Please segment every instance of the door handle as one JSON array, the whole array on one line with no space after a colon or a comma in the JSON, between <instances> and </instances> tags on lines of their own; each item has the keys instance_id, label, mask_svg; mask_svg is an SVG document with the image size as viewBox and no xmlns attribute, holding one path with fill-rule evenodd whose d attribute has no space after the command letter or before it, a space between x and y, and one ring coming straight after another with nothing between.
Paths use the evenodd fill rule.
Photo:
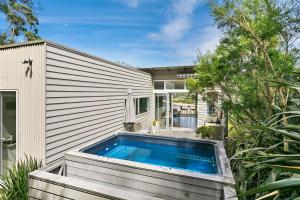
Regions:
<instances>
[{"instance_id":1,"label":"door handle","mask_svg":"<svg viewBox=\"0 0 300 200\"><path fill-rule=\"evenodd\" d=\"M13 139L11 135L9 135L9 136L5 138L5 137L0 138L1 141L8 141Z\"/></svg>"}]
</instances>

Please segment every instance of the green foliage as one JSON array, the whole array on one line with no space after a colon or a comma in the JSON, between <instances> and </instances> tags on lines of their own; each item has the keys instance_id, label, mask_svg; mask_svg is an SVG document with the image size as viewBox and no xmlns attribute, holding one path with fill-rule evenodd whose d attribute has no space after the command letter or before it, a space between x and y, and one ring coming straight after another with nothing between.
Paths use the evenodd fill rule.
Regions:
<instances>
[{"instance_id":1,"label":"green foliage","mask_svg":"<svg viewBox=\"0 0 300 200\"><path fill-rule=\"evenodd\" d=\"M236 181L238 185L238 189L241 199L254 199L260 197L279 199L290 199L286 197L291 197L295 198L300 196L300 150L299 146L300 142L300 128L299 124L291 126L293 124L288 124L284 125L282 122L288 118L291 119L300 119L300 111L296 110L296 111L291 110L284 113L279 113L275 114L263 122L256 125L245 125L243 128L245 129L244 133L246 137L242 138L238 136L235 138L231 138L236 141L230 145L234 148L239 148L235 151L235 155L231 158L232 162L232 167L235 173ZM286 118L279 118L282 114L286 114ZM286 144L288 148L284 148ZM298 103L297 107L300 107Z\"/></svg>"},{"instance_id":2,"label":"green foliage","mask_svg":"<svg viewBox=\"0 0 300 200\"><path fill-rule=\"evenodd\" d=\"M195 104L195 96L190 94L182 94L178 95L179 94L173 96L173 102L178 103L193 104Z\"/></svg>"},{"instance_id":3,"label":"green foliage","mask_svg":"<svg viewBox=\"0 0 300 200\"><path fill-rule=\"evenodd\" d=\"M186 78L186 84L187 88L189 91L189 93L194 94L198 92L199 88L200 88L202 87L198 84L200 84L197 80L192 78L188 78L187 80Z\"/></svg>"},{"instance_id":4,"label":"green foliage","mask_svg":"<svg viewBox=\"0 0 300 200\"><path fill-rule=\"evenodd\" d=\"M203 138L208 137L210 138L215 132L215 129L213 127L209 126L202 126L198 128L196 132L197 135L201 135Z\"/></svg>"},{"instance_id":5,"label":"green foliage","mask_svg":"<svg viewBox=\"0 0 300 200\"><path fill-rule=\"evenodd\" d=\"M228 0L221 4L217 4L213 5L213 14L219 27L224 31L224 36L215 52L199 56L199 63L197 67L198 77L196 83L188 80L188 88L196 88L200 93L207 88L222 88L223 105L226 110L231 110L231 116L240 121L265 119L269 115L273 113L274 109L273 105L276 104L283 110L287 110L287 98L289 91L272 81L276 80L281 82L293 72L298 58L294 53L298 51L294 44L292 38L299 37L299 31L295 33L295 29L299 30L299 23L294 27L287 29L284 21L297 21L300 16L287 15L283 5L277 4L273 1L260 1L246 0L242 1L234 0ZM283 44L285 34L290 35L288 45ZM300 7L293 4L288 8L294 10Z\"/></svg>"},{"instance_id":6,"label":"green foliage","mask_svg":"<svg viewBox=\"0 0 300 200\"><path fill-rule=\"evenodd\" d=\"M0 182L0 199L5 200L24 200L28 199L28 174L33 171L36 170L42 166L42 162L37 160L30 157L26 157L26 158L27 159L18 161L17 164L10 169L8 169L7 173L2 176L1 177L2 182Z\"/></svg>"},{"instance_id":7,"label":"green foliage","mask_svg":"<svg viewBox=\"0 0 300 200\"><path fill-rule=\"evenodd\" d=\"M28 41L39 39L39 37L37 34L38 30L37 27L39 23L37 18L33 12L33 5L32 0L0 0L0 14L3 13L6 19L8 26L7 30L0 30L0 45L14 43L18 39L24 39Z\"/></svg>"},{"instance_id":8,"label":"green foliage","mask_svg":"<svg viewBox=\"0 0 300 200\"><path fill-rule=\"evenodd\" d=\"M153 127L154 126L160 125L160 124L159 120L154 120L152 123Z\"/></svg>"},{"instance_id":9,"label":"green foliage","mask_svg":"<svg viewBox=\"0 0 300 200\"><path fill-rule=\"evenodd\" d=\"M222 0L212 4L212 13L218 26L224 33L219 45L214 52L210 52L199 56L199 62L196 69L198 76L196 80L188 80L188 86L194 91L202 93L208 88L217 88L221 89L220 99L224 110L228 111L228 118L230 125L229 135L227 147L229 156L232 156L231 162L237 185L237 190L241 199L249 200L254 199L293 199L299 196L299 181L300 129L299 125L300 119L299 99L300 83L299 62L299 50L295 44L300 35L300 2L293 0Z\"/></svg>"}]
</instances>

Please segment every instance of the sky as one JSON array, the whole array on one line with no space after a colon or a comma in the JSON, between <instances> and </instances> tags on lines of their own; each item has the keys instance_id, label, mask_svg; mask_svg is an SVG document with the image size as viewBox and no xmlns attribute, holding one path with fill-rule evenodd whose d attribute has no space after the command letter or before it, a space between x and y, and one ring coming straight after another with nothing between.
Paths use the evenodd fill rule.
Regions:
<instances>
[{"instance_id":1,"label":"sky","mask_svg":"<svg viewBox=\"0 0 300 200\"><path fill-rule=\"evenodd\" d=\"M39 34L42 38L90 53L115 62L124 62L136 67L151 67L168 66L189 65L194 63L197 57L197 51L204 53L205 51L214 49L222 33L217 29L211 16L208 4L208 0L45 0L43 1L35 0L36 12L40 23L39 27Z\"/></svg>"}]
</instances>

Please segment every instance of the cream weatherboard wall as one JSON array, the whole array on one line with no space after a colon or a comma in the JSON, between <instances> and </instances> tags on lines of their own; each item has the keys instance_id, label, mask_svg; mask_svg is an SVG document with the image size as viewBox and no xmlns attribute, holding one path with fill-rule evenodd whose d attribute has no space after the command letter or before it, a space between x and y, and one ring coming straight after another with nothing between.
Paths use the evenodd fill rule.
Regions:
<instances>
[{"instance_id":1,"label":"cream weatherboard wall","mask_svg":"<svg viewBox=\"0 0 300 200\"><path fill-rule=\"evenodd\" d=\"M103 59L86 54L82 52L51 43L47 43L46 48L46 162L49 163L62 158L65 152L73 148L77 147L93 140L102 135L123 129L125 106L125 100L128 89L132 89L135 98L142 97L149 97L150 104L148 112L137 116L137 121L141 123L143 127L149 127L154 118L153 103L153 92L151 75L134 69L122 67Z\"/></svg>"},{"instance_id":2,"label":"cream weatherboard wall","mask_svg":"<svg viewBox=\"0 0 300 200\"><path fill-rule=\"evenodd\" d=\"M38 42L36 43L28 43L27 45L13 46L6 46L0 47L0 90L13 90L17 92L17 118L16 147L16 159L24 158L25 154L30 155L43 160L45 157L45 85L45 47L43 43ZM32 78L28 74L26 77L27 64L23 64L22 62L30 57L33 60L32 65Z\"/></svg>"},{"instance_id":3,"label":"cream weatherboard wall","mask_svg":"<svg viewBox=\"0 0 300 200\"><path fill-rule=\"evenodd\" d=\"M17 104L18 109L17 118L17 159L24 158L24 154L31 155L48 163L55 161L63 157L65 152L91 141L102 135L123 129L125 106L125 101L128 89L132 89L135 98L144 97L149 97L149 108L147 112L137 116L137 121L141 123L143 128L150 127L154 117L152 79L150 74L134 69L124 67L100 58L47 41L39 41L21 44L4 46L0 47L0 90L17 90ZM33 61L32 66L32 77L26 76L27 64L21 63L30 57Z\"/></svg>"}]
</instances>

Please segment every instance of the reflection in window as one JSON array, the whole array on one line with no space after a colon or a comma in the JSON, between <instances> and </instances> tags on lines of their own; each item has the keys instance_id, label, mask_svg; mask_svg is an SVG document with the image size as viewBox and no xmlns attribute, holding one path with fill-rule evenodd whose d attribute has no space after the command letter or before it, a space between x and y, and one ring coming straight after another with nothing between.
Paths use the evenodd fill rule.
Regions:
<instances>
[{"instance_id":1,"label":"reflection in window","mask_svg":"<svg viewBox=\"0 0 300 200\"><path fill-rule=\"evenodd\" d=\"M184 85L185 87L184 81L178 80L180 81L166 81L166 89L185 89Z\"/></svg>"},{"instance_id":2,"label":"reflection in window","mask_svg":"<svg viewBox=\"0 0 300 200\"><path fill-rule=\"evenodd\" d=\"M137 98L135 99L136 115L148 112L149 106L149 97L144 97L142 98Z\"/></svg>"},{"instance_id":3,"label":"reflection in window","mask_svg":"<svg viewBox=\"0 0 300 200\"><path fill-rule=\"evenodd\" d=\"M0 175L2 172L2 174L6 173L8 168L10 168L15 164L16 158L16 123L16 113L17 115L16 108L16 92L0 92L0 135L2 139L1 138L0 150L1 154L0 167Z\"/></svg>"},{"instance_id":4,"label":"reflection in window","mask_svg":"<svg viewBox=\"0 0 300 200\"><path fill-rule=\"evenodd\" d=\"M149 98L140 98L139 101L139 113L141 113L139 114L144 113L148 111L148 102Z\"/></svg>"},{"instance_id":5,"label":"reflection in window","mask_svg":"<svg viewBox=\"0 0 300 200\"><path fill-rule=\"evenodd\" d=\"M217 114L218 97L218 93L216 92L208 92L207 95L207 100L208 110L208 114L211 116L216 116Z\"/></svg>"},{"instance_id":6,"label":"reflection in window","mask_svg":"<svg viewBox=\"0 0 300 200\"><path fill-rule=\"evenodd\" d=\"M164 81L154 81L154 89L159 90L164 90Z\"/></svg>"}]
</instances>

